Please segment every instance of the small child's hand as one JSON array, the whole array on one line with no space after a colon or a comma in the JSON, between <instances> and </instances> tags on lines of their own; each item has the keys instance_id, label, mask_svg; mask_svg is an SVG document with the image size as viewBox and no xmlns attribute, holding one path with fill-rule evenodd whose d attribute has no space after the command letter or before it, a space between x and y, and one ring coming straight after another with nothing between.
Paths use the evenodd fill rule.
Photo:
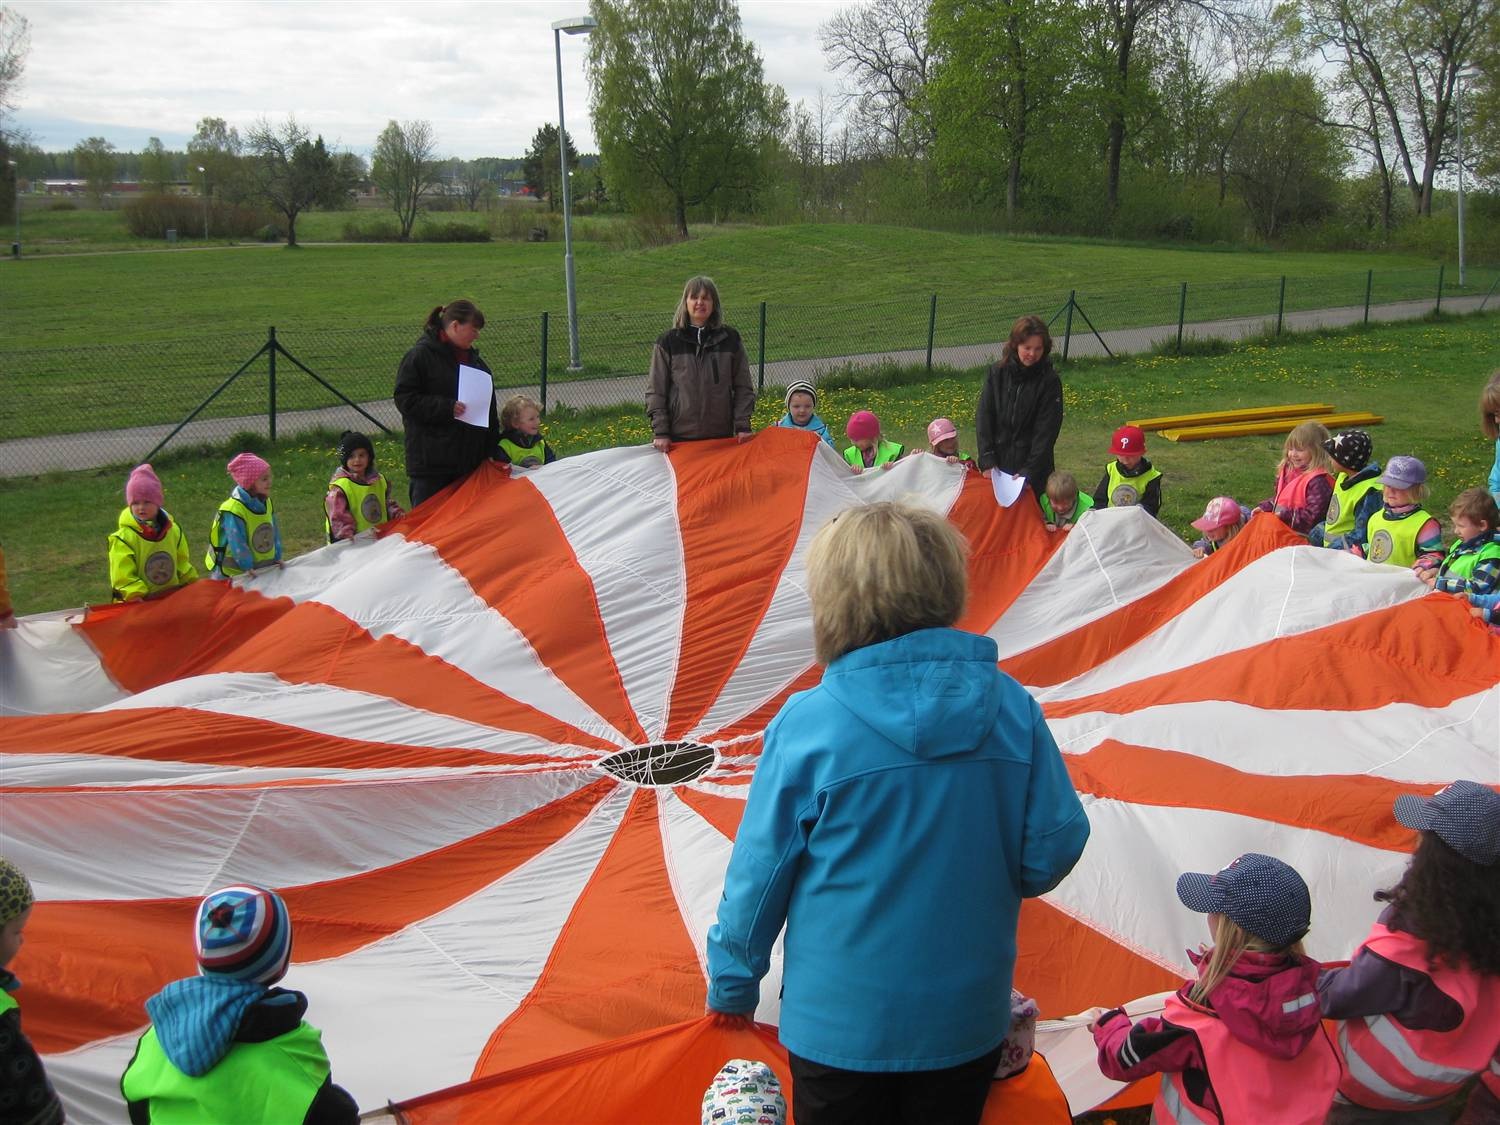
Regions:
<instances>
[{"instance_id":1,"label":"small child's hand","mask_svg":"<svg viewBox=\"0 0 1500 1125\"><path fill-rule=\"evenodd\" d=\"M945 456L946 463L951 464L955 464L959 463L959 458L955 455Z\"/></svg>"},{"instance_id":2,"label":"small child's hand","mask_svg":"<svg viewBox=\"0 0 1500 1125\"><path fill-rule=\"evenodd\" d=\"M879 467L883 470L889 470L894 467L896 462L892 461L888 461Z\"/></svg>"},{"instance_id":3,"label":"small child's hand","mask_svg":"<svg viewBox=\"0 0 1500 1125\"><path fill-rule=\"evenodd\" d=\"M1204 549L1199 547L1195 547L1191 549L1195 559L1202 559L1206 557Z\"/></svg>"},{"instance_id":4,"label":"small child's hand","mask_svg":"<svg viewBox=\"0 0 1500 1125\"><path fill-rule=\"evenodd\" d=\"M1049 532L1056 532L1058 529L1057 525L1050 523L1045 523L1045 530Z\"/></svg>"},{"instance_id":5,"label":"small child's hand","mask_svg":"<svg viewBox=\"0 0 1500 1125\"><path fill-rule=\"evenodd\" d=\"M1103 1007L1096 1006L1089 1009L1084 1012L1079 1014L1081 1018L1087 1018L1089 1030L1094 1030L1098 1025L1101 1017L1111 1010Z\"/></svg>"},{"instance_id":6,"label":"small child's hand","mask_svg":"<svg viewBox=\"0 0 1500 1125\"><path fill-rule=\"evenodd\" d=\"M854 474L858 475L863 472L863 467L858 465L852 466Z\"/></svg>"},{"instance_id":7,"label":"small child's hand","mask_svg":"<svg viewBox=\"0 0 1500 1125\"><path fill-rule=\"evenodd\" d=\"M1470 606L1470 612L1471 616L1483 620L1487 620L1488 611L1484 608L1479 606ZM0 628L6 627L2 621L0 621Z\"/></svg>"}]
</instances>

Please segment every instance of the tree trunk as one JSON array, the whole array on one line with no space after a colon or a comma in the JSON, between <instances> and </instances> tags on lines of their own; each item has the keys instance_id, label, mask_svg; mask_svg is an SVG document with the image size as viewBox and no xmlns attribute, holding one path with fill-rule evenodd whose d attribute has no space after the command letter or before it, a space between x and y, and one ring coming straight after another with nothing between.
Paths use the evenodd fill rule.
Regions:
<instances>
[{"instance_id":1,"label":"tree trunk","mask_svg":"<svg viewBox=\"0 0 1500 1125\"><path fill-rule=\"evenodd\" d=\"M287 247L293 247L297 246L295 227L297 215L295 211L286 215L288 223L287 236Z\"/></svg>"},{"instance_id":2,"label":"tree trunk","mask_svg":"<svg viewBox=\"0 0 1500 1125\"><path fill-rule=\"evenodd\" d=\"M1012 222L1020 201L1021 155L1017 153L1013 153L1009 166L1009 171L1007 180L1006 209L1007 222Z\"/></svg>"},{"instance_id":3,"label":"tree trunk","mask_svg":"<svg viewBox=\"0 0 1500 1125\"><path fill-rule=\"evenodd\" d=\"M688 238L689 234L686 216L685 199L680 193L675 196L675 218L678 232L683 239Z\"/></svg>"}]
</instances>

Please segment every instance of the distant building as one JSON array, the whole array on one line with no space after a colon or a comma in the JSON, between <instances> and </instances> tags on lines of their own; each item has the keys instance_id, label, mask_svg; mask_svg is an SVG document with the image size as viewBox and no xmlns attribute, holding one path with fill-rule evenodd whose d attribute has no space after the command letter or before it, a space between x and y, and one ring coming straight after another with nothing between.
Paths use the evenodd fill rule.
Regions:
<instances>
[{"instance_id":1,"label":"distant building","mask_svg":"<svg viewBox=\"0 0 1500 1125\"><path fill-rule=\"evenodd\" d=\"M88 193L87 181L82 179L43 179L35 182L33 190L39 189L46 195L64 196L83 195ZM150 185L138 181L116 181L111 184L108 194L112 196L133 195L141 194L150 190ZM167 194L186 195L196 194L193 184L185 180L166 183Z\"/></svg>"}]
</instances>

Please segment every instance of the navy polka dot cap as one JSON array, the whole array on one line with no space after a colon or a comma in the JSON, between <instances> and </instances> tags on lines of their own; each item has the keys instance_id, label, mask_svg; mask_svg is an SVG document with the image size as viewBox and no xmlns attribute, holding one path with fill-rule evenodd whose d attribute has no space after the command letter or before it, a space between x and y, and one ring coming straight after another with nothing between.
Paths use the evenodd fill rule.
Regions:
<instances>
[{"instance_id":1,"label":"navy polka dot cap","mask_svg":"<svg viewBox=\"0 0 1500 1125\"><path fill-rule=\"evenodd\" d=\"M1500 862L1500 793L1473 780L1457 780L1428 798L1408 794L1398 797L1394 804L1394 818L1409 828L1433 832L1462 856L1482 866L1492 866Z\"/></svg>"},{"instance_id":2,"label":"navy polka dot cap","mask_svg":"<svg viewBox=\"0 0 1500 1125\"><path fill-rule=\"evenodd\" d=\"M1310 928L1311 903L1309 890L1304 880L1292 867L1273 857L1257 853L1246 853L1215 874L1185 873L1179 876L1176 886L1178 897L1187 908L1200 913L1221 913L1248 933L1278 948L1289 946L1304 936Z\"/></svg>"}]
</instances>

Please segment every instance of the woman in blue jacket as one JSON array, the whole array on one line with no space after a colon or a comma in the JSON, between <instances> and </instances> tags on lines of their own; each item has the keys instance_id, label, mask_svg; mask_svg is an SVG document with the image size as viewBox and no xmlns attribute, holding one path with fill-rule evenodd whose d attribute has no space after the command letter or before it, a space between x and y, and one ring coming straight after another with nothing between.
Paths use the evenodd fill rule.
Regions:
<instances>
[{"instance_id":1,"label":"woman in blue jacket","mask_svg":"<svg viewBox=\"0 0 1500 1125\"><path fill-rule=\"evenodd\" d=\"M820 532L809 550L807 568L817 659L827 667L820 685L792 697L769 727L727 871L717 922L708 933L709 1008L744 1019L754 1013L774 940L786 924L780 1037L790 1054L798 1125L877 1119L929 1124L978 1122L1008 1024L1020 900L1049 891L1073 868L1088 838L1088 822L1038 706L1018 684L999 671L994 641L952 628L964 609L967 581L963 540L941 515L897 503L879 503L843 513Z\"/></svg>"}]
</instances>

